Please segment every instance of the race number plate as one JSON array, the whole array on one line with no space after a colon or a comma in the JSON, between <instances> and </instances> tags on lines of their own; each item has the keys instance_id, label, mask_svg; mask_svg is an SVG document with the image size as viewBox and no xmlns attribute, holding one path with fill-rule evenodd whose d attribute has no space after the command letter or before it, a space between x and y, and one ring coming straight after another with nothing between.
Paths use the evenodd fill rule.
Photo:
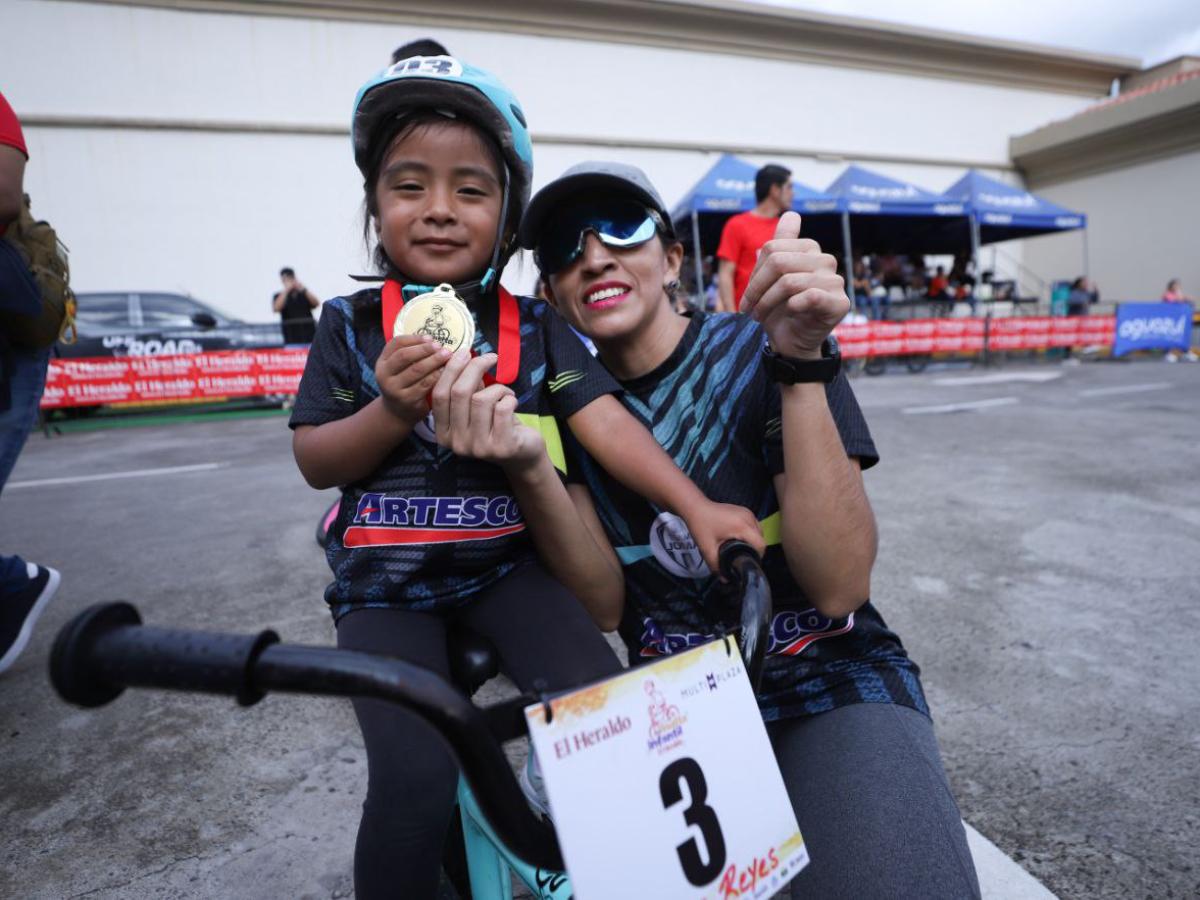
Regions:
<instances>
[{"instance_id":1,"label":"race number plate","mask_svg":"<svg viewBox=\"0 0 1200 900\"><path fill-rule=\"evenodd\" d=\"M632 897L709 898L762 898L774 895L808 863L808 854L733 638L727 644L721 639L551 700L549 722L543 704L525 708L531 738L540 761L566 865L578 900L609 900Z\"/></svg>"}]
</instances>

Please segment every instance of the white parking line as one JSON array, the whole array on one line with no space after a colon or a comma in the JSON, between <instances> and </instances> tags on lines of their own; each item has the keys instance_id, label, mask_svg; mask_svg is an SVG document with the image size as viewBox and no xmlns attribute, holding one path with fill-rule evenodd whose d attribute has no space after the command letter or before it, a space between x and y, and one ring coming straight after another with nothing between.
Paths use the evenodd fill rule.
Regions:
<instances>
[{"instance_id":1,"label":"white parking line","mask_svg":"<svg viewBox=\"0 0 1200 900\"><path fill-rule=\"evenodd\" d=\"M1149 383L1083 390L1079 392L1079 396L1086 397L1139 393L1173 387L1173 383L1165 382Z\"/></svg>"},{"instance_id":2,"label":"white parking line","mask_svg":"<svg viewBox=\"0 0 1200 900\"><path fill-rule=\"evenodd\" d=\"M1014 404L1019 402L1018 397L1001 397L975 401L929 406L907 407L900 410L905 414L935 414L960 412Z\"/></svg>"},{"instance_id":3,"label":"white parking line","mask_svg":"<svg viewBox=\"0 0 1200 900\"><path fill-rule=\"evenodd\" d=\"M950 377L933 380L933 384L940 386L961 386L1018 382L1044 383L1062 378L1064 373L1060 371L1047 371L1045 372L1016 372L1008 373L1004 372L979 375Z\"/></svg>"},{"instance_id":4,"label":"white parking line","mask_svg":"<svg viewBox=\"0 0 1200 900\"><path fill-rule=\"evenodd\" d=\"M1056 896L995 845L964 821L968 844L975 866L984 900L1056 900Z\"/></svg>"},{"instance_id":5,"label":"white parking line","mask_svg":"<svg viewBox=\"0 0 1200 900\"><path fill-rule=\"evenodd\" d=\"M7 489L13 489L82 483L108 480L169 475L212 470L222 467L225 463L206 463L193 465L148 469L130 470L126 471L82 476L40 479L7 483Z\"/></svg>"}]
</instances>

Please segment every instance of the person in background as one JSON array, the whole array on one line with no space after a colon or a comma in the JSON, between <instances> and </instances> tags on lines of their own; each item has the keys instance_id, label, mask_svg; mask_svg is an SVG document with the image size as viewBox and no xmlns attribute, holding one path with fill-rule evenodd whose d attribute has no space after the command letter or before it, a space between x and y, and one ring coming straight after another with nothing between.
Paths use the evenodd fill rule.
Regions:
<instances>
[{"instance_id":1,"label":"person in background","mask_svg":"<svg viewBox=\"0 0 1200 900\"><path fill-rule=\"evenodd\" d=\"M31 272L14 245L2 239L9 225L19 217L24 201L24 172L28 154L20 123L6 99L0 93L0 309L10 314L38 316L43 299ZM11 345L0 329L0 492L6 483L36 419L45 382L50 348L31 350ZM11 667L29 642L35 623L58 589L61 575L55 569L27 562L17 555L0 555L0 673Z\"/></svg>"},{"instance_id":2,"label":"person in background","mask_svg":"<svg viewBox=\"0 0 1200 900\"><path fill-rule=\"evenodd\" d=\"M1163 302L1182 303L1190 303L1195 304L1195 300L1183 292L1180 279L1174 278L1168 282L1161 299ZM1172 348L1165 356L1165 362L1177 362L1182 354ZM1183 355L1186 360L1195 362L1200 359L1198 355L1189 348Z\"/></svg>"},{"instance_id":3,"label":"person in background","mask_svg":"<svg viewBox=\"0 0 1200 900\"><path fill-rule=\"evenodd\" d=\"M856 258L853 264L854 268L853 289L855 310L861 312L869 306L871 319L876 320L886 317L881 312L881 302L886 304L887 300L886 292L881 293L875 292L869 270L861 258Z\"/></svg>"},{"instance_id":4,"label":"person in background","mask_svg":"<svg viewBox=\"0 0 1200 900\"><path fill-rule=\"evenodd\" d=\"M1081 316L1086 314L1089 306L1099 301L1099 293L1093 282L1085 276L1080 276L1072 283L1067 305L1067 316Z\"/></svg>"},{"instance_id":5,"label":"person in background","mask_svg":"<svg viewBox=\"0 0 1200 900\"><path fill-rule=\"evenodd\" d=\"M755 181L756 206L750 211L732 216L725 224L716 254L718 258L718 312L737 312L741 297L747 285L761 247L773 236L780 216L791 208L794 192L789 169L770 163L757 171Z\"/></svg>"},{"instance_id":6,"label":"person in background","mask_svg":"<svg viewBox=\"0 0 1200 900\"><path fill-rule=\"evenodd\" d=\"M936 267L935 273L928 283L927 292L927 297L932 303L937 314L948 314L953 303L949 288L949 280L946 275L945 268L940 265Z\"/></svg>"},{"instance_id":7,"label":"person in background","mask_svg":"<svg viewBox=\"0 0 1200 900\"><path fill-rule=\"evenodd\" d=\"M280 314L284 344L311 344L315 334L315 322L312 315L312 310L318 307L320 302L316 295L297 280L293 268L285 267L279 271L283 289L273 296L273 310Z\"/></svg>"},{"instance_id":8,"label":"person in background","mask_svg":"<svg viewBox=\"0 0 1200 900\"><path fill-rule=\"evenodd\" d=\"M956 258L949 277L951 287L955 301L962 301L969 304L972 317L976 312L977 299L975 295L976 280L974 274L974 263L968 255L961 255Z\"/></svg>"}]
</instances>

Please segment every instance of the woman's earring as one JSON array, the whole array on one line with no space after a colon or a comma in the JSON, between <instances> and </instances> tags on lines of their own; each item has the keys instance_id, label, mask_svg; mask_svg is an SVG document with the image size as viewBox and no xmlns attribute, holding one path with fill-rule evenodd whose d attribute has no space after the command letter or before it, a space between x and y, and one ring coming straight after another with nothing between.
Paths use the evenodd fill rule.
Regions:
<instances>
[{"instance_id":1,"label":"woman's earring","mask_svg":"<svg viewBox=\"0 0 1200 900\"><path fill-rule=\"evenodd\" d=\"M668 295L673 296L681 289L681 283L679 279L674 279L663 284L664 289Z\"/></svg>"}]
</instances>

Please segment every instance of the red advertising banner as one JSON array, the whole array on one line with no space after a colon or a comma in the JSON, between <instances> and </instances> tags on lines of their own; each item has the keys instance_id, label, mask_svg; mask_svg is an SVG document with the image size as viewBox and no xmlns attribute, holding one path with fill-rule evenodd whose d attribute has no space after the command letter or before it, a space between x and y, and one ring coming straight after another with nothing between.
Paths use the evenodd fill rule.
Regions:
<instances>
[{"instance_id":1,"label":"red advertising banner","mask_svg":"<svg viewBox=\"0 0 1200 900\"><path fill-rule=\"evenodd\" d=\"M193 401L296 393L307 357L304 347L235 351L219 351L175 356L54 359L50 361L41 407L45 409L127 403L174 401Z\"/></svg>"},{"instance_id":2,"label":"red advertising banner","mask_svg":"<svg viewBox=\"0 0 1200 900\"><path fill-rule=\"evenodd\" d=\"M1115 316L1080 316L1076 317L1020 317L984 319L917 319L891 322L887 321L840 325L834 330L845 358L943 353L979 353L986 346L991 351L1036 350L1072 346L1111 346L1114 340Z\"/></svg>"}]
</instances>

